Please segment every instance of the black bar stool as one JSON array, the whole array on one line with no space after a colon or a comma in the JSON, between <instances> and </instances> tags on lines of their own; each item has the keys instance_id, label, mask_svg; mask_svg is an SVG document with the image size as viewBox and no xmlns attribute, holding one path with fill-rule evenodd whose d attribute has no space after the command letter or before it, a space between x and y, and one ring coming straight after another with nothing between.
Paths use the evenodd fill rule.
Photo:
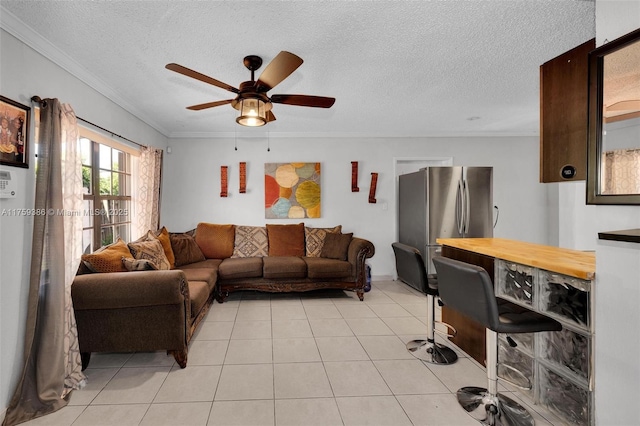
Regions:
<instances>
[{"instance_id":1,"label":"black bar stool","mask_svg":"<svg viewBox=\"0 0 640 426\"><path fill-rule=\"evenodd\" d=\"M528 411L518 403L498 392L497 376L498 360L498 346L497 333L529 333L547 331L560 331L562 327L560 323L548 317L504 300L496 298L492 282L486 270L478 266L444 257L434 257L433 261L438 275L440 297L447 306L473 319L486 327L486 347L487 355L486 366L488 382L488 388L464 387L457 391L457 397L460 404L467 412L482 423L489 425L534 425L534 420Z\"/></svg>"},{"instance_id":2,"label":"black bar stool","mask_svg":"<svg viewBox=\"0 0 640 426\"><path fill-rule=\"evenodd\" d=\"M457 354L450 348L446 346L435 342L434 338L435 334L435 302L438 295L438 287L437 280L427 276L425 265L421 253L416 248L400 243L394 242L392 245L395 255L398 278L404 282L426 293L427 297L427 340L415 340L408 342L406 346L408 351L417 358L430 363L437 364L452 364L456 362L458 358ZM448 324L447 327L452 328Z\"/></svg>"}]
</instances>

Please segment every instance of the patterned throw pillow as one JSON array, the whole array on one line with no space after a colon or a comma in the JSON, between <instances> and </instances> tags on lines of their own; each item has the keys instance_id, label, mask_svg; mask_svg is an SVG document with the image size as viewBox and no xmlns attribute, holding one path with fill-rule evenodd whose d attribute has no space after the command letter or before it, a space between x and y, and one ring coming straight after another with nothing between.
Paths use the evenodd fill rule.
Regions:
<instances>
[{"instance_id":1,"label":"patterned throw pillow","mask_svg":"<svg viewBox=\"0 0 640 426\"><path fill-rule=\"evenodd\" d=\"M315 228L305 227L305 233L306 255L308 257L320 257L326 234L329 233L335 233L340 234L343 226L339 225L332 228Z\"/></svg>"},{"instance_id":2,"label":"patterned throw pillow","mask_svg":"<svg viewBox=\"0 0 640 426\"><path fill-rule=\"evenodd\" d=\"M235 226L231 224L222 224L198 223L196 230L195 240L206 258L215 259L224 259L232 256L234 248L235 230Z\"/></svg>"},{"instance_id":3,"label":"patterned throw pillow","mask_svg":"<svg viewBox=\"0 0 640 426\"><path fill-rule=\"evenodd\" d=\"M131 253L135 259L145 259L151 261L156 267L156 269L162 270L166 270L170 269L170 264L164 252L161 242L149 231L147 241L132 242L128 244Z\"/></svg>"},{"instance_id":4,"label":"patterned throw pillow","mask_svg":"<svg viewBox=\"0 0 640 426\"><path fill-rule=\"evenodd\" d=\"M268 241L266 227L250 226L235 226L235 240L233 253L231 257L235 258L258 257L264 257L268 256Z\"/></svg>"},{"instance_id":5,"label":"patterned throw pillow","mask_svg":"<svg viewBox=\"0 0 640 426\"><path fill-rule=\"evenodd\" d=\"M140 259L128 258L122 257L122 262L124 266L127 271L137 271L154 270L158 270L155 264L149 260L145 259Z\"/></svg>"},{"instance_id":6,"label":"patterned throw pillow","mask_svg":"<svg viewBox=\"0 0 640 426\"><path fill-rule=\"evenodd\" d=\"M95 252L90 254L83 254L81 259L90 270L94 272L104 273L109 272L127 272L122 262L122 258L132 258L132 255L126 243L119 237L116 242L110 245L101 248Z\"/></svg>"}]
</instances>

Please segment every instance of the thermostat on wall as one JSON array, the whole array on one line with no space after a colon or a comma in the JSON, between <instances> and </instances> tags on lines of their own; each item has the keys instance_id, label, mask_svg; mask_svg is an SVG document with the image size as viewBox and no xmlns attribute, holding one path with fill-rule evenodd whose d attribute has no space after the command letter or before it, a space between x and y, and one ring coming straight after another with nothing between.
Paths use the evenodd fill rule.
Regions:
<instances>
[{"instance_id":1,"label":"thermostat on wall","mask_svg":"<svg viewBox=\"0 0 640 426\"><path fill-rule=\"evenodd\" d=\"M8 171L0 170L0 198L16 198L16 182L12 178L11 172Z\"/></svg>"}]
</instances>

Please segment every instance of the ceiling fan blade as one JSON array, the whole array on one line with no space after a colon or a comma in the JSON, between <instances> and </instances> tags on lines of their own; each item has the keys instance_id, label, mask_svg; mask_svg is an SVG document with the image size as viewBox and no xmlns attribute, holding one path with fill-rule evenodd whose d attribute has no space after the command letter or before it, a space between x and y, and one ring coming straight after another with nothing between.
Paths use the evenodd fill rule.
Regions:
<instances>
[{"instance_id":1,"label":"ceiling fan blade","mask_svg":"<svg viewBox=\"0 0 640 426\"><path fill-rule=\"evenodd\" d=\"M276 119L275 115L271 112L273 111L267 111L266 116L266 120L267 124L269 122L275 121Z\"/></svg>"},{"instance_id":2,"label":"ceiling fan blade","mask_svg":"<svg viewBox=\"0 0 640 426\"><path fill-rule=\"evenodd\" d=\"M278 103L291 105L313 107L326 108L330 108L335 102L335 98L330 97L326 97L305 95L285 95L279 94L277 95L272 95L270 98L273 103Z\"/></svg>"},{"instance_id":3,"label":"ceiling fan blade","mask_svg":"<svg viewBox=\"0 0 640 426\"><path fill-rule=\"evenodd\" d=\"M200 110L219 106L231 103L234 99L230 99L226 100L218 101L194 105L187 107L187 109L192 110Z\"/></svg>"},{"instance_id":4,"label":"ceiling fan blade","mask_svg":"<svg viewBox=\"0 0 640 426\"><path fill-rule=\"evenodd\" d=\"M286 51L281 51L266 67L261 74L256 83L256 90L265 92L270 90L285 79L299 67L304 61L296 55Z\"/></svg>"},{"instance_id":5,"label":"ceiling fan blade","mask_svg":"<svg viewBox=\"0 0 640 426\"><path fill-rule=\"evenodd\" d=\"M198 80L221 88L229 91L235 93L239 93L238 89L234 87L210 77L175 63L166 64L166 68L170 70L181 74Z\"/></svg>"}]
</instances>

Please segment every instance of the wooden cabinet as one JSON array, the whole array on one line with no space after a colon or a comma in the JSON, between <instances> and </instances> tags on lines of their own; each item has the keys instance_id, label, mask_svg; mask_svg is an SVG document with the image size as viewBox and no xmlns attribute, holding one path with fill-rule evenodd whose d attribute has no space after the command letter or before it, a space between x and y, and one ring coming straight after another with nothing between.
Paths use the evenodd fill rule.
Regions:
<instances>
[{"instance_id":1,"label":"wooden cabinet","mask_svg":"<svg viewBox=\"0 0 640 426\"><path fill-rule=\"evenodd\" d=\"M592 39L540 66L540 181L544 183L586 179L587 157L587 141L588 119L587 113L588 97L588 53L595 49L595 39ZM571 176L566 165L575 168L575 174Z\"/></svg>"}]
</instances>

